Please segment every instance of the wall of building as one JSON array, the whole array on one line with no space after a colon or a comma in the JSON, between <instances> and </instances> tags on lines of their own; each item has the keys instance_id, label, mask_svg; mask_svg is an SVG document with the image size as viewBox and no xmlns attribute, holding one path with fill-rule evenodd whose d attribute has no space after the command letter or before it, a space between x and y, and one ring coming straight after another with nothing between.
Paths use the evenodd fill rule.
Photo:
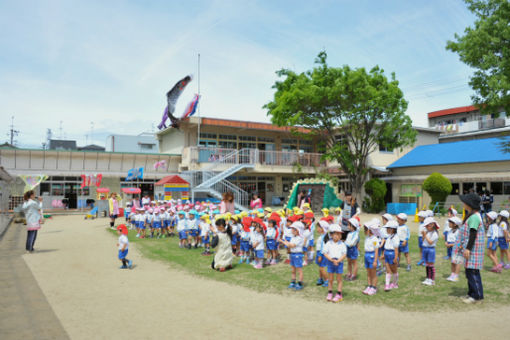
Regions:
<instances>
[{"instance_id":1,"label":"wall of building","mask_svg":"<svg viewBox=\"0 0 510 340\"><path fill-rule=\"evenodd\" d=\"M132 136L130 135L114 135L107 137L105 150L109 152L126 152L149 153L155 153L159 152L158 140L156 138L154 134L149 134L146 133Z\"/></svg>"},{"instance_id":2,"label":"wall of building","mask_svg":"<svg viewBox=\"0 0 510 340\"><path fill-rule=\"evenodd\" d=\"M170 129L167 131L165 131L158 135L159 148L159 152L163 153L178 154L182 154L183 149L186 145L186 135L183 131L176 129Z\"/></svg>"}]
</instances>

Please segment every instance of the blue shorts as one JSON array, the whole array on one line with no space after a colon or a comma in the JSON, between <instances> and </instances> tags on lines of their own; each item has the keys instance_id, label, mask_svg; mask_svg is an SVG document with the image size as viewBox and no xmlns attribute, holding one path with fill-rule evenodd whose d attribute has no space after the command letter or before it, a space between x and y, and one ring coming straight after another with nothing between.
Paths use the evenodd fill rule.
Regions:
<instances>
[{"instance_id":1,"label":"blue shorts","mask_svg":"<svg viewBox=\"0 0 510 340\"><path fill-rule=\"evenodd\" d=\"M288 243L289 241L290 243L291 237L285 237L285 239ZM287 246L284 247L289 248Z\"/></svg>"},{"instance_id":2,"label":"blue shorts","mask_svg":"<svg viewBox=\"0 0 510 340\"><path fill-rule=\"evenodd\" d=\"M509 246L507 242L506 241L505 237L498 237L498 244L500 248L500 249L505 250L509 248Z\"/></svg>"},{"instance_id":3,"label":"blue shorts","mask_svg":"<svg viewBox=\"0 0 510 340\"><path fill-rule=\"evenodd\" d=\"M255 252L256 258L261 259L265 258L264 257L264 250L255 250Z\"/></svg>"},{"instance_id":4,"label":"blue shorts","mask_svg":"<svg viewBox=\"0 0 510 340\"><path fill-rule=\"evenodd\" d=\"M427 263L435 263L436 249L435 247L423 247L423 260Z\"/></svg>"},{"instance_id":5,"label":"blue shorts","mask_svg":"<svg viewBox=\"0 0 510 340\"><path fill-rule=\"evenodd\" d=\"M487 249L493 250L497 250L498 244L498 240L496 239L487 239Z\"/></svg>"},{"instance_id":6,"label":"blue shorts","mask_svg":"<svg viewBox=\"0 0 510 340\"><path fill-rule=\"evenodd\" d=\"M208 244L210 243L209 238L209 236L205 237L206 236L202 236L201 239L203 244Z\"/></svg>"},{"instance_id":7,"label":"blue shorts","mask_svg":"<svg viewBox=\"0 0 510 340\"><path fill-rule=\"evenodd\" d=\"M374 269L376 266L375 252L371 251L373 252L365 252L365 259L364 257L365 264L365 268Z\"/></svg>"},{"instance_id":8,"label":"blue shorts","mask_svg":"<svg viewBox=\"0 0 510 340\"><path fill-rule=\"evenodd\" d=\"M194 237L199 236L198 229L191 229L189 233L190 236Z\"/></svg>"},{"instance_id":9,"label":"blue shorts","mask_svg":"<svg viewBox=\"0 0 510 340\"><path fill-rule=\"evenodd\" d=\"M185 231L179 231L179 238L180 240L187 239L187 232Z\"/></svg>"},{"instance_id":10,"label":"blue shorts","mask_svg":"<svg viewBox=\"0 0 510 340\"><path fill-rule=\"evenodd\" d=\"M153 222L152 227L153 228L157 229L161 229L161 222Z\"/></svg>"},{"instance_id":11,"label":"blue shorts","mask_svg":"<svg viewBox=\"0 0 510 340\"><path fill-rule=\"evenodd\" d=\"M240 247L241 251L246 252L248 252L250 249L249 241L247 241L241 240L240 245Z\"/></svg>"},{"instance_id":12,"label":"blue shorts","mask_svg":"<svg viewBox=\"0 0 510 340\"><path fill-rule=\"evenodd\" d=\"M323 268L327 266L329 261L320 253L318 252L316 255L315 263L321 268ZM319 263L319 259L321 259L320 261Z\"/></svg>"},{"instance_id":13,"label":"blue shorts","mask_svg":"<svg viewBox=\"0 0 510 340\"><path fill-rule=\"evenodd\" d=\"M125 220L126 219L128 219L129 215L129 211L126 210L124 213Z\"/></svg>"},{"instance_id":14,"label":"blue shorts","mask_svg":"<svg viewBox=\"0 0 510 340\"><path fill-rule=\"evenodd\" d=\"M359 253L356 245L352 247L347 247L347 258L353 260L357 259L359 255Z\"/></svg>"},{"instance_id":15,"label":"blue shorts","mask_svg":"<svg viewBox=\"0 0 510 340\"><path fill-rule=\"evenodd\" d=\"M128 253L128 249L123 250L125 251L119 250L118 253L118 259L123 260L121 259L125 259Z\"/></svg>"},{"instance_id":16,"label":"blue shorts","mask_svg":"<svg viewBox=\"0 0 510 340\"><path fill-rule=\"evenodd\" d=\"M334 265L331 261L328 261L327 268L327 272L331 274L343 274L343 262L339 263L338 265Z\"/></svg>"},{"instance_id":17,"label":"blue shorts","mask_svg":"<svg viewBox=\"0 0 510 340\"><path fill-rule=\"evenodd\" d=\"M423 238L424 237L420 236L418 238L418 244L420 249L423 249Z\"/></svg>"},{"instance_id":18,"label":"blue shorts","mask_svg":"<svg viewBox=\"0 0 510 340\"><path fill-rule=\"evenodd\" d=\"M233 234L232 237L231 241L231 245L236 245L238 241L238 236L237 234Z\"/></svg>"},{"instance_id":19,"label":"blue shorts","mask_svg":"<svg viewBox=\"0 0 510 340\"><path fill-rule=\"evenodd\" d=\"M403 254L409 253L409 244L407 240L405 247L404 245L403 247L403 241L400 241L399 250L400 253L405 253Z\"/></svg>"},{"instance_id":20,"label":"blue shorts","mask_svg":"<svg viewBox=\"0 0 510 340\"><path fill-rule=\"evenodd\" d=\"M384 253L385 262L391 265L395 264L395 251L393 250L388 250L386 249Z\"/></svg>"},{"instance_id":21,"label":"blue shorts","mask_svg":"<svg viewBox=\"0 0 510 340\"><path fill-rule=\"evenodd\" d=\"M447 247L447 255L450 259L452 257L453 249L453 247ZM449 245L453 245L453 243L446 243Z\"/></svg>"},{"instance_id":22,"label":"blue shorts","mask_svg":"<svg viewBox=\"0 0 510 340\"><path fill-rule=\"evenodd\" d=\"M145 229L145 226L144 222L140 221L138 222L137 223L137 227L141 229Z\"/></svg>"},{"instance_id":23,"label":"blue shorts","mask_svg":"<svg viewBox=\"0 0 510 340\"><path fill-rule=\"evenodd\" d=\"M445 240L447 237L448 232L446 231L443 232L443 233Z\"/></svg>"},{"instance_id":24,"label":"blue shorts","mask_svg":"<svg viewBox=\"0 0 510 340\"><path fill-rule=\"evenodd\" d=\"M314 239L310 239L312 240L309 240L308 245L308 247L313 247L314 245Z\"/></svg>"},{"instance_id":25,"label":"blue shorts","mask_svg":"<svg viewBox=\"0 0 510 340\"><path fill-rule=\"evenodd\" d=\"M291 253L290 256L290 265L293 267L298 268L302 268L303 266L303 253Z\"/></svg>"},{"instance_id":26,"label":"blue shorts","mask_svg":"<svg viewBox=\"0 0 510 340\"><path fill-rule=\"evenodd\" d=\"M112 219L115 219L119 216L115 214L111 214L108 216Z\"/></svg>"},{"instance_id":27,"label":"blue shorts","mask_svg":"<svg viewBox=\"0 0 510 340\"><path fill-rule=\"evenodd\" d=\"M277 250L277 244L275 239L267 239L266 241L266 245L268 250Z\"/></svg>"}]
</instances>

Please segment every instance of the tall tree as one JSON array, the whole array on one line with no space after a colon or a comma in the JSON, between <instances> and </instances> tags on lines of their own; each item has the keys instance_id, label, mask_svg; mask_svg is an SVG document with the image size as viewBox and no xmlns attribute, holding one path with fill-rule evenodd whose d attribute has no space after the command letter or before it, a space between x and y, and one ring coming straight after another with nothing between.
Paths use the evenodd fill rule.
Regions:
<instances>
[{"instance_id":1,"label":"tall tree","mask_svg":"<svg viewBox=\"0 0 510 340\"><path fill-rule=\"evenodd\" d=\"M331 161L336 161L346 175L353 189L354 193L358 198L369 171L367 162L369 154L381 146L387 149L399 148L414 143L417 134L412 128L411 118L405 114L407 104L393 72L389 81L383 70L376 66L367 72L364 68L353 69L348 66L338 67L328 67L326 51L321 51L314 62L318 65L311 70L299 74L287 69L277 70L277 75L284 80L275 82L273 87L276 91L273 100L264 106L273 123L280 126L300 126L310 130L310 137L316 137L322 142L325 158Z\"/></svg>"},{"instance_id":2,"label":"tall tree","mask_svg":"<svg viewBox=\"0 0 510 340\"><path fill-rule=\"evenodd\" d=\"M463 37L455 34L455 41L448 41L446 48L458 54L462 62L476 70L470 80L469 84L475 92L471 99L482 112L496 114L502 109L506 112L510 113L510 2L506 0L464 0L470 10L476 17L473 27L466 27Z\"/></svg>"}]
</instances>

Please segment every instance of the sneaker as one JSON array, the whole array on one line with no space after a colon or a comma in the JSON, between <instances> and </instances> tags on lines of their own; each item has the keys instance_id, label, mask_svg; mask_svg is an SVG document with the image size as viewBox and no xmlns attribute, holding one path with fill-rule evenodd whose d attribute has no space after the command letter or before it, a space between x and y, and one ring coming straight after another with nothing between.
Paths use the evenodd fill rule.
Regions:
<instances>
[{"instance_id":1,"label":"sneaker","mask_svg":"<svg viewBox=\"0 0 510 340\"><path fill-rule=\"evenodd\" d=\"M503 266L505 267L502 268L506 269L510 269L510 263Z\"/></svg>"},{"instance_id":2,"label":"sneaker","mask_svg":"<svg viewBox=\"0 0 510 340\"><path fill-rule=\"evenodd\" d=\"M346 274L345 281L352 281L352 277L349 273L347 276Z\"/></svg>"},{"instance_id":3,"label":"sneaker","mask_svg":"<svg viewBox=\"0 0 510 340\"><path fill-rule=\"evenodd\" d=\"M428 279L427 278L426 282L423 282L424 285L431 286L435 285L435 284L434 280Z\"/></svg>"},{"instance_id":4,"label":"sneaker","mask_svg":"<svg viewBox=\"0 0 510 340\"><path fill-rule=\"evenodd\" d=\"M468 298L463 298L462 301L463 302L467 304L472 304L476 303L476 300L475 299L471 297L466 297Z\"/></svg>"},{"instance_id":5,"label":"sneaker","mask_svg":"<svg viewBox=\"0 0 510 340\"><path fill-rule=\"evenodd\" d=\"M127 269L128 267L123 265L118 268L120 269Z\"/></svg>"},{"instance_id":6,"label":"sneaker","mask_svg":"<svg viewBox=\"0 0 510 340\"><path fill-rule=\"evenodd\" d=\"M303 260L303 266L307 266L308 264L309 263L305 260L304 262Z\"/></svg>"},{"instance_id":7,"label":"sneaker","mask_svg":"<svg viewBox=\"0 0 510 340\"><path fill-rule=\"evenodd\" d=\"M128 263L128 268L131 269L132 269L132 264L133 264L132 260L129 260Z\"/></svg>"},{"instance_id":8,"label":"sneaker","mask_svg":"<svg viewBox=\"0 0 510 340\"><path fill-rule=\"evenodd\" d=\"M303 289L303 285L298 282L297 284L296 282L295 289L296 290L301 290Z\"/></svg>"},{"instance_id":9,"label":"sneaker","mask_svg":"<svg viewBox=\"0 0 510 340\"><path fill-rule=\"evenodd\" d=\"M137 234L136 237L139 238L140 236L140 234Z\"/></svg>"},{"instance_id":10,"label":"sneaker","mask_svg":"<svg viewBox=\"0 0 510 340\"><path fill-rule=\"evenodd\" d=\"M419 261L418 261L417 265L419 266L423 264L424 262L425 261L421 260Z\"/></svg>"},{"instance_id":11,"label":"sneaker","mask_svg":"<svg viewBox=\"0 0 510 340\"><path fill-rule=\"evenodd\" d=\"M350 280L351 281L356 281L358 278L358 276L355 276L351 275Z\"/></svg>"},{"instance_id":12,"label":"sneaker","mask_svg":"<svg viewBox=\"0 0 510 340\"><path fill-rule=\"evenodd\" d=\"M387 292L391 290L391 285L385 285L384 291Z\"/></svg>"},{"instance_id":13,"label":"sneaker","mask_svg":"<svg viewBox=\"0 0 510 340\"><path fill-rule=\"evenodd\" d=\"M411 265L407 265L406 271L409 271L407 272L411 271Z\"/></svg>"},{"instance_id":14,"label":"sneaker","mask_svg":"<svg viewBox=\"0 0 510 340\"><path fill-rule=\"evenodd\" d=\"M376 294L377 293L377 289L370 287L368 292L367 295L372 296Z\"/></svg>"},{"instance_id":15,"label":"sneaker","mask_svg":"<svg viewBox=\"0 0 510 340\"><path fill-rule=\"evenodd\" d=\"M188 244L187 247L188 250L191 249L191 244Z\"/></svg>"},{"instance_id":16,"label":"sneaker","mask_svg":"<svg viewBox=\"0 0 510 340\"><path fill-rule=\"evenodd\" d=\"M295 289L296 287L296 283L295 282L291 282L288 287L290 289Z\"/></svg>"},{"instance_id":17,"label":"sneaker","mask_svg":"<svg viewBox=\"0 0 510 340\"><path fill-rule=\"evenodd\" d=\"M448 260L451 258L448 256L444 256L443 258L444 260Z\"/></svg>"},{"instance_id":18,"label":"sneaker","mask_svg":"<svg viewBox=\"0 0 510 340\"><path fill-rule=\"evenodd\" d=\"M394 289L398 289L399 288L398 283L393 283L391 288Z\"/></svg>"},{"instance_id":19,"label":"sneaker","mask_svg":"<svg viewBox=\"0 0 510 340\"><path fill-rule=\"evenodd\" d=\"M238 264L242 264L244 260L243 258L240 258L238 262Z\"/></svg>"},{"instance_id":20,"label":"sneaker","mask_svg":"<svg viewBox=\"0 0 510 340\"><path fill-rule=\"evenodd\" d=\"M451 282L458 282L459 280L458 276L456 274L453 278L452 276Z\"/></svg>"},{"instance_id":21,"label":"sneaker","mask_svg":"<svg viewBox=\"0 0 510 340\"><path fill-rule=\"evenodd\" d=\"M285 264L290 264L290 259L286 259L285 262Z\"/></svg>"},{"instance_id":22,"label":"sneaker","mask_svg":"<svg viewBox=\"0 0 510 340\"><path fill-rule=\"evenodd\" d=\"M263 267L264 266L260 263L257 264L253 267L256 269L262 269Z\"/></svg>"},{"instance_id":23,"label":"sneaker","mask_svg":"<svg viewBox=\"0 0 510 340\"><path fill-rule=\"evenodd\" d=\"M326 300L328 301L332 301L333 299L333 294L332 293L328 293Z\"/></svg>"},{"instance_id":24,"label":"sneaker","mask_svg":"<svg viewBox=\"0 0 510 340\"><path fill-rule=\"evenodd\" d=\"M340 302L344 299L343 298L341 294L336 294L336 295L333 300L334 303L339 302Z\"/></svg>"},{"instance_id":25,"label":"sneaker","mask_svg":"<svg viewBox=\"0 0 510 340\"><path fill-rule=\"evenodd\" d=\"M321 286L324 282L325 281L321 278L319 278L316 283L317 286Z\"/></svg>"},{"instance_id":26,"label":"sneaker","mask_svg":"<svg viewBox=\"0 0 510 340\"><path fill-rule=\"evenodd\" d=\"M271 259L267 259L265 263L266 265L270 265L272 260Z\"/></svg>"},{"instance_id":27,"label":"sneaker","mask_svg":"<svg viewBox=\"0 0 510 340\"><path fill-rule=\"evenodd\" d=\"M446 280L451 282L453 278L453 274L450 275L450 276L446 278Z\"/></svg>"},{"instance_id":28,"label":"sneaker","mask_svg":"<svg viewBox=\"0 0 510 340\"><path fill-rule=\"evenodd\" d=\"M326 279L322 285L322 287L328 287L329 285L329 281L327 280Z\"/></svg>"},{"instance_id":29,"label":"sneaker","mask_svg":"<svg viewBox=\"0 0 510 340\"><path fill-rule=\"evenodd\" d=\"M368 293L371 288L372 287L367 286L363 292L362 291L363 294L368 295Z\"/></svg>"},{"instance_id":30,"label":"sneaker","mask_svg":"<svg viewBox=\"0 0 510 340\"><path fill-rule=\"evenodd\" d=\"M276 265L277 264L277 260L275 259L273 259L270 264L271 265Z\"/></svg>"},{"instance_id":31,"label":"sneaker","mask_svg":"<svg viewBox=\"0 0 510 340\"><path fill-rule=\"evenodd\" d=\"M430 279L428 278L426 278L422 283L422 284L426 285L430 285L429 284Z\"/></svg>"}]
</instances>

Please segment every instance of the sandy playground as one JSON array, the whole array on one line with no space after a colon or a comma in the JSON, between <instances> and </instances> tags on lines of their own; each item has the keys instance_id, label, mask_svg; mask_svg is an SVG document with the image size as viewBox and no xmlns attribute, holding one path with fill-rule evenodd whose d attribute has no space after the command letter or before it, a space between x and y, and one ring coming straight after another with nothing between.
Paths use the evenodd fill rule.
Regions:
<instances>
[{"instance_id":1,"label":"sandy playground","mask_svg":"<svg viewBox=\"0 0 510 340\"><path fill-rule=\"evenodd\" d=\"M471 309L465 312L450 312L432 311L428 313L404 312L386 307L376 307L352 304L347 301L337 304L307 300L297 297L259 293L245 288L196 277L173 268L168 264L142 257L135 246L131 245L129 258L134 260L136 267L132 270L118 270L119 262L116 258L116 238L104 230L108 219L84 221L82 216L57 216L45 223L36 243L39 252L22 256L65 330L72 339L98 339L245 338L288 338L298 336L302 338L369 339L407 339L414 338L435 339L458 338L463 339L505 337L510 331L509 314L510 306L496 309ZM15 224L10 228L23 227Z\"/></svg>"}]
</instances>

